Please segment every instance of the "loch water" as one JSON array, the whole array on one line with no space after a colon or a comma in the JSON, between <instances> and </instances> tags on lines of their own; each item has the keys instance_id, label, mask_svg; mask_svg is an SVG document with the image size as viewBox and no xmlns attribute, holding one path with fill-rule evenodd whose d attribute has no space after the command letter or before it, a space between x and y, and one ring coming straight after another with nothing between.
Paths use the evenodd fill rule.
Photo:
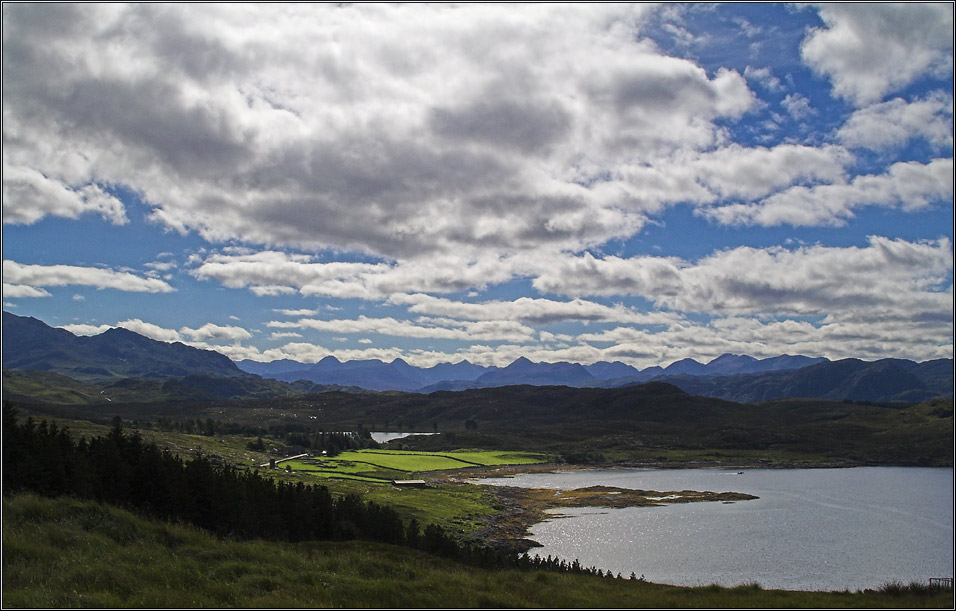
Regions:
<instances>
[{"instance_id":1,"label":"loch water","mask_svg":"<svg viewBox=\"0 0 956 611\"><path fill-rule=\"evenodd\" d=\"M370 435L373 440L378 443L386 443L390 441L416 435L432 435L438 433L422 432L370 432Z\"/></svg>"},{"instance_id":2,"label":"loch water","mask_svg":"<svg viewBox=\"0 0 956 611\"><path fill-rule=\"evenodd\" d=\"M758 499L731 503L713 502L682 503L656 507L563 509L552 518L531 528L530 538L543 545L530 553L573 560L627 577L633 572L651 582L694 586L714 583L729 586L755 582L765 588L800 590L859 590L879 587L892 581L926 583L930 577L953 577L954 519L953 468L861 467L834 469L608 469L526 474L514 477L483 479L480 483L541 488L570 489L596 485L659 491L732 491L757 495Z\"/></svg>"}]
</instances>

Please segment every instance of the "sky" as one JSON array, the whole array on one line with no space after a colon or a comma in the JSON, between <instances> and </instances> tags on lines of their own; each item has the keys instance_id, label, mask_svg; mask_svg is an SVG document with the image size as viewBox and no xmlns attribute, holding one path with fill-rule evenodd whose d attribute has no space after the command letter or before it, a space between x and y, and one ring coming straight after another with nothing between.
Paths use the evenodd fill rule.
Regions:
<instances>
[{"instance_id":1,"label":"sky","mask_svg":"<svg viewBox=\"0 0 956 611\"><path fill-rule=\"evenodd\" d=\"M403 359L418 367L463 360L502 367L519 357L548 362L621 361L643 369L689 357L704 363L726 352L764 358L790 353L831 358L953 358L953 4L580 3L576 4L30 4L2 4L2 123L3 309L87 336L120 326L158 340L217 350L235 360Z\"/></svg>"}]
</instances>

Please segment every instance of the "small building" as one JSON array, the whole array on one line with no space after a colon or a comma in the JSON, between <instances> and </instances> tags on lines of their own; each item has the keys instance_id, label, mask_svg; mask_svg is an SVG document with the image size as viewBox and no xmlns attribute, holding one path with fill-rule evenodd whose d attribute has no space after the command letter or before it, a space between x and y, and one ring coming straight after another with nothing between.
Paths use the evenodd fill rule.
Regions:
<instances>
[{"instance_id":1,"label":"small building","mask_svg":"<svg viewBox=\"0 0 956 611\"><path fill-rule=\"evenodd\" d=\"M287 458L279 459L274 458L270 458L268 463L261 464L260 467L264 468L267 467L270 469L276 469L278 464L289 461L309 457L308 453L304 453L295 456L291 456Z\"/></svg>"},{"instance_id":2,"label":"small building","mask_svg":"<svg viewBox=\"0 0 956 611\"><path fill-rule=\"evenodd\" d=\"M394 486L403 487L426 488L427 486L425 480L393 480L392 483Z\"/></svg>"}]
</instances>

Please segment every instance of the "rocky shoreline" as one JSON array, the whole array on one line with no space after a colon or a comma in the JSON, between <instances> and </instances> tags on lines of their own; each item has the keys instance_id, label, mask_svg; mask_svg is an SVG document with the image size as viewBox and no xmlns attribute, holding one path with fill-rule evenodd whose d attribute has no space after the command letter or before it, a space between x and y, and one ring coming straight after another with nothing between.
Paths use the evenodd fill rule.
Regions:
<instances>
[{"instance_id":1,"label":"rocky shoreline","mask_svg":"<svg viewBox=\"0 0 956 611\"><path fill-rule=\"evenodd\" d=\"M889 464L871 461L834 460L828 461L797 461L779 462L755 460L751 461L724 462L717 460L696 460L694 461L632 461L612 463L575 464L561 463L545 463L488 467L469 467L436 473L437 480L467 481L473 479L511 477L528 473L549 473L574 470L634 469L748 469L803 469L848 468L872 466L929 466L920 464Z\"/></svg>"},{"instance_id":2,"label":"rocky shoreline","mask_svg":"<svg viewBox=\"0 0 956 611\"><path fill-rule=\"evenodd\" d=\"M557 517L550 510L566 507L606 507L610 508L665 505L675 503L698 502L735 502L759 498L748 494L730 492L666 491L636 490L599 486L571 490L537 489L485 484L489 493L493 495L499 511L485 519L486 525L472 534L477 540L496 548L524 552L540 545L527 537L533 525ZM733 469L790 469L847 468L869 466L888 466L865 461L772 462L754 461L729 463L720 461L636 462L580 465L552 463L465 468L433 474L432 483L453 482L469 482L489 478L508 478L529 473L552 473L560 471L625 468L674 469L710 468Z\"/></svg>"},{"instance_id":3,"label":"rocky shoreline","mask_svg":"<svg viewBox=\"0 0 956 611\"><path fill-rule=\"evenodd\" d=\"M573 507L603 507L610 508L660 506L676 503L701 502L733 502L751 500L759 497L743 493L732 492L639 490L605 486L593 486L570 490L559 490L543 488L525 488L501 485L485 485L489 493L493 495L499 511L486 519L486 525L471 535L491 547L522 553L540 545L527 537L533 525L555 517L549 510ZM491 477L512 477L524 473L551 472L573 468L594 470L595 466L577 467L567 465L546 464L483 468L468 468L442 474L438 481L466 481Z\"/></svg>"}]
</instances>

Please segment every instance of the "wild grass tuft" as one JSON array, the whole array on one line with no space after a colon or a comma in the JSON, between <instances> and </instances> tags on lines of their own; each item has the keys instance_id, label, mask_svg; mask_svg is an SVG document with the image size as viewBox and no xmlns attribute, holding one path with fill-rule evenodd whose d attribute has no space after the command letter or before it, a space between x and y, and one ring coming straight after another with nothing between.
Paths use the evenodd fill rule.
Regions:
<instances>
[{"instance_id":1,"label":"wild grass tuft","mask_svg":"<svg viewBox=\"0 0 956 611\"><path fill-rule=\"evenodd\" d=\"M891 581L882 585L878 590L880 593L892 596L934 596L943 593L953 593L953 588L940 585L932 585L925 583L915 581L905 584L899 581Z\"/></svg>"}]
</instances>

